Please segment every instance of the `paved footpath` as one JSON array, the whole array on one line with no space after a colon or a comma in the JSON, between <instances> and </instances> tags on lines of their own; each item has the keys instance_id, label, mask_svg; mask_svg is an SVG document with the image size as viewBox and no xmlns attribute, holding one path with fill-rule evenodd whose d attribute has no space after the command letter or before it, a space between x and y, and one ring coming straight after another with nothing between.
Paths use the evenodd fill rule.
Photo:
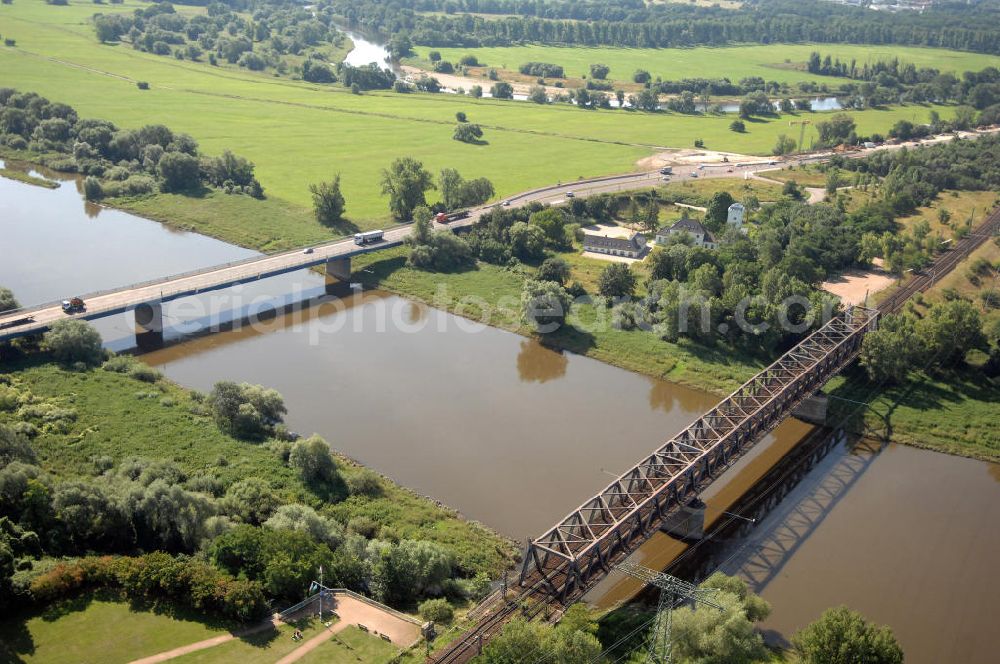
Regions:
<instances>
[{"instance_id":1,"label":"paved footpath","mask_svg":"<svg viewBox=\"0 0 1000 664\"><path fill-rule=\"evenodd\" d=\"M370 604L349 596L340 594L335 597L333 609L339 617L339 621L319 634L311 638L295 650L279 660L277 664L292 664L333 637L338 632L355 625L364 625L372 635L372 638L379 638L376 634L384 635L395 645L401 648L408 647L417 641L420 635L418 625L404 620Z\"/></svg>"}]
</instances>

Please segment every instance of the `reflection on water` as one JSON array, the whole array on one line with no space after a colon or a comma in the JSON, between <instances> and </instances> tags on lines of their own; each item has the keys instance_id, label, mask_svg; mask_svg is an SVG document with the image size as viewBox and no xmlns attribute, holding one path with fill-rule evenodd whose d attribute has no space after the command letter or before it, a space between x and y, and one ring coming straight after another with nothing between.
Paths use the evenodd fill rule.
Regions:
<instances>
[{"instance_id":1,"label":"reflection on water","mask_svg":"<svg viewBox=\"0 0 1000 664\"><path fill-rule=\"evenodd\" d=\"M983 473L985 463L901 446L890 446L881 451L866 446L836 449L765 520L724 570L748 577L775 609L763 626L783 640L819 616L826 607L845 604L864 613L871 620L891 626L906 652L908 662L995 662L999 638L995 631L996 599L1000 594L1000 579L994 570L1000 551L1000 494L995 467Z\"/></svg>"},{"instance_id":2,"label":"reflection on water","mask_svg":"<svg viewBox=\"0 0 1000 664\"><path fill-rule=\"evenodd\" d=\"M520 351L517 358L517 366L520 379L524 382L537 382L542 383L564 377L569 363L566 353L548 348L535 339L526 339L520 342Z\"/></svg>"},{"instance_id":3,"label":"reflection on water","mask_svg":"<svg viewBox=\"0 0 1000 664\"><path fill-rule=\"evenodd\" d=\"M706 532L726 516L726 512L783 457L813 431L814 427L790 418L768 435L728 470L699 497L707 504L706 517ZM638 548L630 559L653 569L665 569L689 548L688 544L658 531L651 539ZM584 598L587 603L600 609L609 609L635 596L644 587L636 579L613 573L596 586Z\"/></svg>"},{"instance_id":4,"label":"reflection on water","mask_svg":"<svg viewBox=\"0 0 1000 664\"><path fill-rule=\"evenodd\" d=\"M679 391L675 389L676 385L656 378L648 377L650 385L648 400L650 407L665 412L670 412L676 408L684 410L697 410L698 404L691 400L692 391ZM692 393L699 394L699 392Z\"/></svg>"},{"instance_id":5,"label":"reflection on water","mask_svg":"<svg viewBox=\"0 0 1000 664\"><path fill-rule=\"evenodd\" d=\"M998 482L1000 482L1000 464L987 464L987 469L990 475Z\"/></svg>"},{"instance_id":6,"label":"reflection on water","mask_svg":"<svg viewBox=\"0 0 1000 664\"><path fill-rule=\"evenodd\" d=\"M344 58L345 63L355 67L363 66L375 63L384 68L390 68L398 73L398 68L392 60L390 52L385 44L385 40L362 33L355 29L340 28L352 41L354 45Z\"/></svg>"},{"instance_id":7,"label":"reflection on water","mask_svg":"<svg viewBox=\"0 0 1000 664\"><path fill-rule=\"evenodd\" d=\"M518 539L541 532L603 486L609 480L600 469L621 470L648 453L715 401L711 395L673 385L682 396L671 412L648 407L649 379L577 355L556 353L519 336L487 327L467 333L468 321L425 307L418 325L402 325L414 310L411 302L383 293L365 293L328 310L326 304L274 320L266 333L244 329L198 338L141 357L180 383L205 390L221 379L262 383L280 390L289 406L289 427L302 433L319 432L338 449L422 493L428 494Z\"/></svg>"},{"instance_id":8,"label":"reflection on water","mask_svg":"<svg viewBox=\"0 0 1000 664\"><path fill-rule=\"evenodd\" d=\"M0 217L3 221L3 258L0 262L0 284L12 289L23 306L30 306L71 296L120 286L251 256L257 253L197 234L175 230L165 225L123 212L86 203L81 196L79 178L32 168L34 173L65 182L58 189L48 189L0 177Z\"/></svg>"},{"instance_id":9,"label":"reflection on water","mask_svg":"<svg viewBox=\"0 0 1000 664\"><path fill-rule=\"evenodd\" d=\"M662 535L641 553L658 564L674 559L666 569L685 578L700 578L716 569L746 578L752 587L772 604L773 612L761 626L770 641L783 646L797 630L816 619L826 608L843 604L858 610L877 623L891 625L910 662L993 662L1000 637L994 633L994 602L1000 587L993 569L1000 549L1000 532L994 527L1000 517L1000 487L996 485L997 466L910 448L869 442L850 443L839 437L821 436L802 444L730 509L756 519L756 525L728 516L726 526L691 548Z\"/></svg>"}]
</instances>

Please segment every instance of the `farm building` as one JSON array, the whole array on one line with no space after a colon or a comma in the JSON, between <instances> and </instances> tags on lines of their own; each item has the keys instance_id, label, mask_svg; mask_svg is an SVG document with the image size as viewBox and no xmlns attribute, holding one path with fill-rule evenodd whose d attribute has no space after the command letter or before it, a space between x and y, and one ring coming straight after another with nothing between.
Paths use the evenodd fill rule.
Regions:
<instances>
[{"instance_id":1,"label":"farm building","mask_svg":"<svg viewBox=\"0 0 1000 664\"><path fill-rule=\"evenodd\" d=\"M656 235L656 240L657 244L666 244L671 237L683 234L687 234L692 238L695 245L711 249L715 249L717 244L713 235L699 222L693 219L685 218L679 220L671 226L666 226L660 229Z\"/></svg>"},{"instance_id":2,"label":"farm building","mask_svg":"<svg viewBox=\"0 0 1000 664\"><path fill-rule=\"evenodd\" d=\"M633 233L629 238L619 238L602 235L585 234L583 242L584 250L599 253L630 258L641 258L646 248L646 237L639 233Z\"/></svg>"}]
</instances>

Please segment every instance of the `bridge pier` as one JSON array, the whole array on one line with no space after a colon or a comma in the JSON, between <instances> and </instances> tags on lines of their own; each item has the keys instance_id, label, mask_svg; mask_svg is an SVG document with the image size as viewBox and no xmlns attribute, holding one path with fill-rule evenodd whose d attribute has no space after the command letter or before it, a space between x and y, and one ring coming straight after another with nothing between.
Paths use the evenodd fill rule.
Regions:
<instances>
[{"instance_id":1,"label":"bridge pier","mask_svg":"<svg viewBox=\"0 0 1000 664\"><path fill-rule=\"evenodd\" d=\"M350 280L352 270L351 257L345 257L343 258L331 258L326 261L326 277L325 290L327 295L337 295L343 292L343 284Z\"/></svg>"},{"instance_id":2,"label":"bridge pier","mask_svg":"<svg viewBox=\"0 0 1000 664\"><path fill-rule=\"evenodd\" d=\"M163 343L162 303L158 302L138 304L133 311L135 322L135 333L137 346L141 349L159 348Z\"/></svg>"},{"instance_id":3,"label":"bridge pier","mask_svg":"<svg viewBox=\"0 0 1000 664\"><path fill-rule=\"evenodd\" d=\"M829 397L820 390L816 394L803 400L790 414L795 417L808 423L820 426L826 426L827 413Z\"/></svg>"},{"instance_id":4,"label":"bridge pier","mask_svg":"<svg viewBox=\"0 0 1000 664\"><path fill-rule=\"evenodd\" d=\"M695 497L677 511L666 518L660 529L667 534L682 540L701 540L704 536L706 504L699 499Z\"/></svg>"}]
</instances>

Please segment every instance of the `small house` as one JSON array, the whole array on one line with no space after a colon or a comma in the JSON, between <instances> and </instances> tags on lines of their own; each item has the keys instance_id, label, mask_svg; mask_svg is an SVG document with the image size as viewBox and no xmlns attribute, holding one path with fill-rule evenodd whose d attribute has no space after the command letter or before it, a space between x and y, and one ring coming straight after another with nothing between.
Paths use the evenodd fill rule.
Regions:
<instances>
[{"instance_id":1,"label":"small house","mask_svg":"<svg viewBox=\"0 0 1000 664\"><path fill-rule=\"evenodd\" d=\"M632 258L641 258L646 248L646 237L639 233L633 233L629 238L611 237L604 235L585 234L583 242L584 250L608 255Z\"/></svg>"},{"instance_id":2,"label":"small house","mask_svg":"<svg viewBox=\"0 0 1000 664\"><path fill-rule=\"evenodd\" d=\"M688 218L684 218L679 220L671 226L666 226L660 229L656 235L656 240L657 244L666 244L672 236L676 236L686 234L691 237L695 246L701 246L710 249L715 249L717 245L715 238L701 223L693 219Z\"/></svg>"},{"instance_id":3,"label":"small house","mask_svg":"<svg viewBox=\"0 0 1000 664\"><path fill-rule=\"evenodd\" d=\"M739 229L743 224L745 220L745 206L742 204L737 202L732 204L728 209L727 218L727 225L732 226Z\"/></svg>"}]
</instances>

